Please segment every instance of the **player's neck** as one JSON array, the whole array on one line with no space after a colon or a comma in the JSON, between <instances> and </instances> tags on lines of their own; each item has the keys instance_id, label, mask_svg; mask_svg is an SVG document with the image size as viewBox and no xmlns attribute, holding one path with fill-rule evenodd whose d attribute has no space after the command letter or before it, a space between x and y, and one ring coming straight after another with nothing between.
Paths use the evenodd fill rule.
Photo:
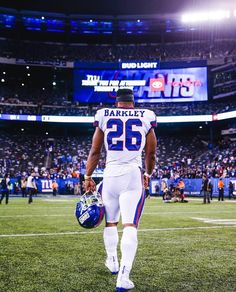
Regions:
<instances>
[{"instance_id":1,"label":"player's neck","mask_svg":"<svg viewBox=\"0 0 236 292\"><path fill-rule=\"evenodd\" d=\"M134 104L133 103L123 102L118 102L117 104L117 108L122 108L133 109L134 108Z\"/></svg>"}]
</instances>

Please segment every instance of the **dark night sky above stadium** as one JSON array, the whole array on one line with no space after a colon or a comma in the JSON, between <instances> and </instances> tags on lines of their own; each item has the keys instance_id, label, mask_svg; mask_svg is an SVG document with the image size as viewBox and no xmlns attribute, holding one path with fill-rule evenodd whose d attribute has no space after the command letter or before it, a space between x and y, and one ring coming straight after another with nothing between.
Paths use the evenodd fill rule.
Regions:
<instances>
[{"instance_id":1,"label":"dark night sky above stadium","mask_svg":"<svg viewBox=\"0 0 236 292\"><path fill-rule=\"evenodd\" d=\"M233 7L236 8L235 0L185 0L119 0L69 0L10 0L0 0L0 7L5 7L14 8L20 10L32 10L54 12L73 14L102 14L106 15L133 14L149 14L172 13L180 13L184 11L197 9L197 10L210 8L212 9Z\"/></svg>"}]
</instances>

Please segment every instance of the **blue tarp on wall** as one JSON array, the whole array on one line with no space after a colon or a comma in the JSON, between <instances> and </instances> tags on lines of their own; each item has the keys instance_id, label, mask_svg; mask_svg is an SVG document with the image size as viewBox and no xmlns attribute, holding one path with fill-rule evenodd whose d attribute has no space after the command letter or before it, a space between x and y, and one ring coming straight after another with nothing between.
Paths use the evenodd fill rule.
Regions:
<instances>
[{"instance_id":1,"label":"blue tarp on wall","mask_svg":"<svg viewBox=\"0 0 236 292\"><path fill-rule=\"evenodd\" d=\"M58 186L58 194L72 194L73 192L74 185L80 183L80 178L68 178L66 179L56 179ZM184 190L185 195L190 196L202 196L200 192L202 183L202 179L184 179L185 187L185 192ZM43 193L48 194L52 193L52 185L53 179L43 179L37 178L36 182L38 189L38 193ZM151 181L150 193L154 195L155 194L161 194L161 180L155 180L155 179ZM236 195L236 178L225 178L223 179L225 186L224 193L227 198L228 196L228 191L229 181L232 181L234 186L234 195ZM213 196L218 196L218 179L212 177L211 181L213 185ZM11 179L11 184L19 182L16 178ZM174 181L172 180L168 180L168 186ZM11 193L14 192L12 187Z\"/></svg>"},{"instance_id":2,"label":"blue tarp on wall","mask_svg":"<svg viewBox=\"0 0 236 292\"><path fill-rule=\"evenodd\" d=\"M183 180L185 184L185 189L184 193L188 196L203 196L200 192L202 183L202 179L183 179ZM161 185L161 181L160 179L158 180L152 180L151 183L150 194L155 194L159 193L160 195ZM224 194L227 198L228 196L228 191L229 181L232 181L234 186L234 193L236 196L236 178L225 178L223 179L225 186L224 190ZM211 181L213 185L213 196L218 196L218 183L219 179L215 178L211 178ZM168 186L174 181L172 180L168 180Z\"/></svg>"},{"instance_id":3,"label":"blue tarp on wall","mask_svg":"<svg viewBox=\"0 0 236 292\"><path fill-rule=\"evenodd\" d=\"M71 194L73 193L74 185L80 183L80 179L78 178L69 178L65 179L56 179L56 181L58 184L58 193L61 194ZM53 179L46 179L36 178L36 184L38 189L38 193L44 193L48 194L52 193L52 185ZM11 189L12 189L11 193L14 193L13 183L18 183L19 186L19 183L17 179L14 178L10 180L10 181L12 185ZM18 186L18 188L20 192L20 188Z\"/></svg>"}]
</instances>

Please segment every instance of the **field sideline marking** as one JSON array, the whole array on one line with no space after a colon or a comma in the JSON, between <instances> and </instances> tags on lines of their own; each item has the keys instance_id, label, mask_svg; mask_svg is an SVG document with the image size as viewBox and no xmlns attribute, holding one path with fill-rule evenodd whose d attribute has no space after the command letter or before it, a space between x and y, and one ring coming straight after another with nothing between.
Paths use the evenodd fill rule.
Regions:
<instances>
[{"instance_id":1,"label":"field sideline marking","mask_svg":"<svg viewBox=\"0 0 236 292\"><path fill-rule=\"evenodd\" d=\"M180 215L189 214L199 214L204 213L205 215L206 211L206 210L201 210L203 211L193 211L187 212L183 211L175 212L157 212L159 211L153 212L154 211L150 212L143 212L143 214L147 214L152 215L157 214L155 215L168 214L182 214ZM210 213L214 214L215 213L236 213L236 211L229 211L231 210L225 211L218 210L214 211L209 211L207 210L207 214Z\"/></svg>"},{"instance_id":2,"label":"field sideline marking","mask_svg":"<svg viewBox=\"0 0 236 292\"><path fill-rule=\"evenodd\" d=\"M21 234L0 234L0 238L5 238L24 237L31 237L50 236L56 236L71 235L90 234L103 234L103 231L83 231L79 232L69 232L49 233L41 233ZM187 227L167 228L163 228L143 229L139 229L138 232L145 232L166 231L172 231L187 230L216 229L223 228L221 229L228 228L236 228L236 226L202 226L200 227ZM119 233L123 232L121 231L123 230L118 230Z\"/></svg>"},{"instance_id":3,"label":"field sideline marking","mask_svg":"<svg viewBox=\"0 0 236 292\"><path fill-rule=\"evenodd\" d=\"M231 225L236 225L236 219L220 219L204 218L193 217L190 219L192 219L204 222L205 223L216 224Z\"/></svg>"},{"instance_id":4,"label":"field sideline marking","mask_svg":"<svg viewBox=\"0 0 236 292\"><path fill-rule=\"evenodd\" d=\"M13 215L0 215L0 218L18 218L37 217L64 217L75 216L74 213L70 213L66 214L31 214ZM163 215L170 214L182 214L180 215L189 214L197 214L206 213L203 211L183 212L160 212L156 211L158 212L143 212L143 215L160 215L165 214ZM218 210L220 211L208 211L207 213L215 214L216 213L236 213L236 211L222 211Z\"/></svg>"},{"instance_id":5,"label":"field sideline marking","mask_svg":"<svg viewBox=\"0 0 236 292\"><path fill-rule=\"evenodd\" d=\"M66 214L31 214L13 215L0 215L0 218L18 218L37 217L65 217L74 216L74 213L70 213ZM160 212L156 211L158 212L143 212L143 215L159 215L174 214L178 214L182 215L189 214L197 214L206 213L203 211L183 212ZM224 213L236 213L236 211L222 211L218 210L220 211L208 211L207 213L213 214Z\"/></svg>"},{"instance_id":6,"label":"field sideline marking","mask_svg":"<svg viewBox=\"0 0 236 292\"><path fill-rule=\"evenodd\" d=\"M76 216L72 213L70 214L44 214L38 215L40 214L32 215L34 214L24 215L12 215L0 216L0 218L20 218L35 217L59 217L72 216Z\"/></svg>"}]
</instances>

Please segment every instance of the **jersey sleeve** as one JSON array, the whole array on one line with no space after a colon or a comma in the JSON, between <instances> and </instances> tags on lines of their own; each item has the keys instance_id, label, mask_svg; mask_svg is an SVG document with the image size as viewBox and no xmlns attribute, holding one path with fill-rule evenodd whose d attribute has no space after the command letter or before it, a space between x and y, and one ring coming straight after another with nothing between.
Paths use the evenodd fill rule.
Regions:
<instances>
[{"instance_id":1,"label":"jersey sleeve","mask_svg":"<svg viewBox=\"0 0 236 292\"><path fill-rule=\"evenodd\" d=\"M95 126L93 127L99 127L104 133L104 109L101 109L96 112L93 125Z\"/></svg>"},{"instance_id":2,"label":"jersey sleeve","mask_svg":"<svg viewBox=\"0 0 236 292\"><path fill-rule=\"evenodd\" d=\"M154 112L152 112L152 118L150 122L151 129L152 128L156 128L157 127L157 123L156 116Z\"/></svg>"},{"instance_id":3,"label":"jersey sleeve","mask_svg":"<svg viewBox=\"0 0 236 292\"><path fill-rule=\"evenodd\" d=\"M101 127L101 110L98 110L95 115L93 126L96 127L102 128Z\"/></svg>"},{"instance_id":4,"label":"jersey sleeve","mask_svg":"<svg viewBox=\"0 0 236 292\"><path fill-rule=\"evenodd\" d=\"M157 127L156 115L155 114L153 111L148 110L147 114L146 123L146 129L147 133L153 128Z\"/></svg>"}]
</instances>

